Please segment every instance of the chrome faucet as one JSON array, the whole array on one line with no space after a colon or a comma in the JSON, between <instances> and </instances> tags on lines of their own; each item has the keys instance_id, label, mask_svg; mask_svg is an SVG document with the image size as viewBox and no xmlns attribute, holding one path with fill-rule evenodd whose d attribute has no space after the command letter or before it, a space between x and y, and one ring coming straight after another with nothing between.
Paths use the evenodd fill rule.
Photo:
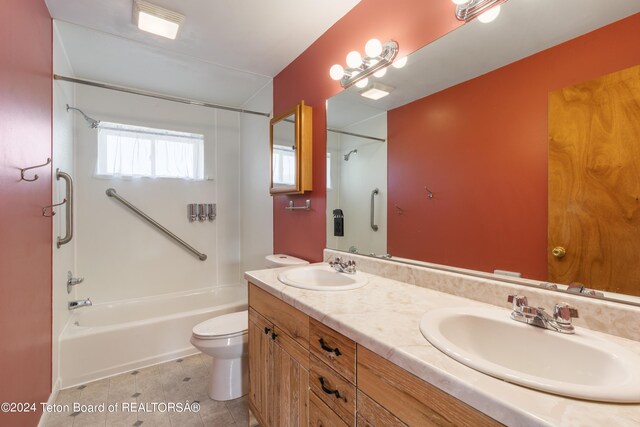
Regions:
<instances>
[{"instance_id":1,"label":"chrome faucet","mask_svg":"<svg viewBox=\"0 0 640 427\"><path fill-rule=\"evenodd\" d=\"M603 298L605 293L590 289L586 287L581 283L577 282L573 282L568 285L567 292L580 294L598 297Z\"/></svg>"},{"instance_id":2,"label":"chrome faucet","mask_svg":"<svg viewBox=\"0 0 640 427\"><path fill-rule=\"evenodd\" d=\"M340 257L336 257L334 261L329 261L329 265L334 268L337 272L349 274L356 274L356 262L351 260L347 261L342 261Z\"/></svg>"},{"instance_id":3,"label":"chrome faucet","mask_svg":"<svg viewBox=\"0 0 640 427\"><path fill-rule=\"evenodd\" d=\"M514 295L509 295L508 299L513 305L513 310L510 317L514 320L554 331L567 334L573 334L575 331L571 319L579 317L577 309L571 307L566 303L560 303L555 305L552 316L550 315L542 308L529 306L526 296Z\"/></svg>"},{"instance_id":4,"label":"chrome faucet","mask_svg":"<svg viewBox=\"0 0 640 427\"><path fill-rule=\"evenodd\" d=\"M69 310L73 310L77 309L81 307L90 306L92 306L92 302L91 302L90 298L83 300L68 301L68 308Z\"/></svg>"}]
</instances>

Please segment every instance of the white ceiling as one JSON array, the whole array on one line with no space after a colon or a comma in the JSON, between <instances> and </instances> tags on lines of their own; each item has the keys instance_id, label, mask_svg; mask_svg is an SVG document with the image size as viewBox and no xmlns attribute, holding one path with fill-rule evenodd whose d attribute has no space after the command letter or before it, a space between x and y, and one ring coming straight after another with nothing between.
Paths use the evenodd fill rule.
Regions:
<instances>
[{"instance_id":1,"label":"white ceiling","mask_svg":"<svg viewBox=\"0 0 640 427\"><path fill-rule=\"evenodd\" d=\"M328 127L342 129L385 111L398 107L486 73L636 13L640 12L640 1L636 0L511 0L502 5L502 11L497 20L489 24L483 24L475 20L462 26L410 55L404 69L388 68L387 74L382 79L371 79L396 88L390 95L377 101L369 100L359 95L359 89L353 87L342 92L330 99L327 117Z\"/></svg>"},{"instance_id":2,"label":"white ceiling","mask_svg":"<svg viewBox=\"0 0 640 427\"><path fill-rule=\"evenodd\" d=\"M155 4L183 14L187 17L175 41L140 31L132 22L132 0L45 0L48 6L76 77L96 80L218 103L239 106L298 56L321 35L361 0L189 0L150 0Z\"/></svg>"}]
</instances>

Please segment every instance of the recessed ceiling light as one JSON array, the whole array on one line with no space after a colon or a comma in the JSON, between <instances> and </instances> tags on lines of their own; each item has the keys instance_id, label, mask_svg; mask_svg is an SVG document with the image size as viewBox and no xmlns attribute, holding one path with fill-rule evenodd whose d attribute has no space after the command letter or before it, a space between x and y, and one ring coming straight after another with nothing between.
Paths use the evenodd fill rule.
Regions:
<instances>
[{"instance_id":1,"label":"recessed ceiling light","mask_svg":"<svg viewBox=\"0 0 640 427\"><path fill-rule=\"evenodd\" d=\"M185 16L142 0L134 0L133 9L133 22L140 29L172 40L176 38L180 25L184 22Z\"/></svg>"},{"instance_id":2,"label":"recessed ceiling light","mask_svg":"<svg viewBox=\"0 0 640 427\"><path fill-rule=\"evenodd\" d=\"M374 100L380 99L390 94L395 88L375 82L371 86L360 93L361 96Z\"/></svg>"}]
</instances>

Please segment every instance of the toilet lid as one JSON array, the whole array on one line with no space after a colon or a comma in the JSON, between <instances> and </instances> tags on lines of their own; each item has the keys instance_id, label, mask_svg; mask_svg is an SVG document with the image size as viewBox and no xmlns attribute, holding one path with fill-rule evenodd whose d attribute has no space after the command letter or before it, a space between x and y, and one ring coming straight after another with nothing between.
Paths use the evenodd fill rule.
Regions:
<instances>
[{"instance_id":1,"label":"toilet lid","mask_svg":"<svg viewBox=\"0 0 640 427\"><path fill-rule=\"evenodd\" d=\"M211 338L224 337L242 334L248 331L248 310L227 314L210 319L196 325L193 329L193 334L202 338Z\"/></svg>"}]
</instances>

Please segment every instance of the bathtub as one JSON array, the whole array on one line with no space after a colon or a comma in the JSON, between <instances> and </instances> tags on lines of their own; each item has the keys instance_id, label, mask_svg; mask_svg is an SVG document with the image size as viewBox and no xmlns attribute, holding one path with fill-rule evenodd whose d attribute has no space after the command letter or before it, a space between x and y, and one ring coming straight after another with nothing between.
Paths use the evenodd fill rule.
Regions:
<instances>
[{"instance_id":1,"label":"bathtub","mask_svg":"<svg viewBox=\"0 0 640 427\"><path fill-rule=\"evenodd\" d=\"M144 298L80 308L73 312L60 338L60 371L61 388L65 388L135 369L193 354L198 352L190 343L192 328L198 323L217 316L247 309L247 287L238 285Z\"/></svg>"}]
</instances>

